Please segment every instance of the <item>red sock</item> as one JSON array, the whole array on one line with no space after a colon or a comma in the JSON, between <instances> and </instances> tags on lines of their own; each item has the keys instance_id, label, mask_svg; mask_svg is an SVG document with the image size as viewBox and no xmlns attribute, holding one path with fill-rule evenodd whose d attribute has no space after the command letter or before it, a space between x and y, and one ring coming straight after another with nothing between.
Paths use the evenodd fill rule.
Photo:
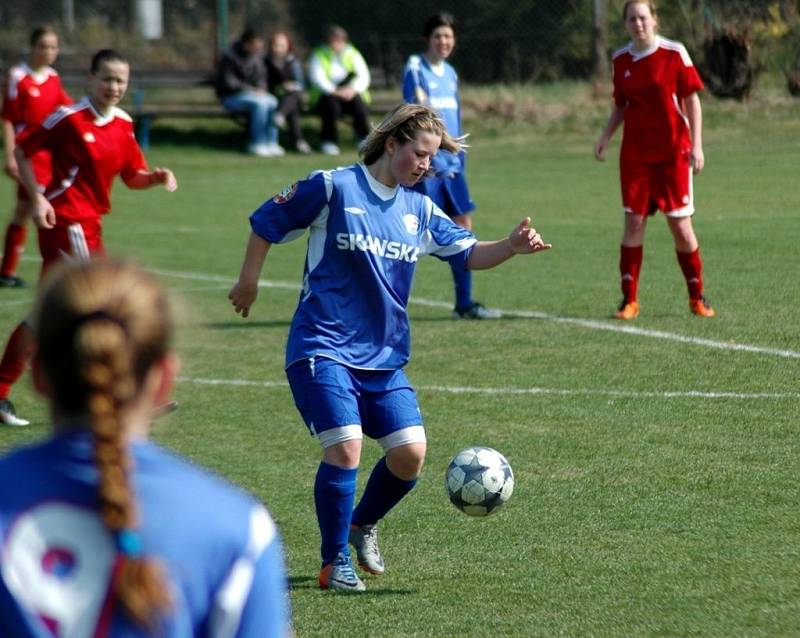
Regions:
<instances>
[{"instance_id":1,"label":"red sock","mask_svg":"<svg viewBox=\"0 0 800 638\"><path fill-rule=\"evenodd\" d=\"M34 340L32 332L26 323L22 322L16 328L10 336L0 364L0 398L7 398L12 385L18 380L25 370L33 355L34 349Z\"/></svg>"},{"instance_id":2,"label":"red sock","mask_svg":"<svg viewBox=\"0 0 800 638\"><path fill-rule=\"evenodd\" d=\"M643 259L643 246L629 246L621 245L620 250L620 259L619 266L621 277L621 286L623 295L626 302L632 302L637 301L639 276Z\"/></svg>"},{"instance_id":3,"label":"red sock","mask_svg":"<svg viewBox=\"0 0 800 638\"><path fill-rule=\"evenodd\" d=\"M2 263L0 266L0 276L8 277L16 274L16 270L25 245L27 234L27 229L25 225L19 225L14 223L10 223L7 228L5 239Z\"/></svg>"},{"instance_id":4,"label":"red sock","mask_svg":"<svg viewBox=\"0 0 800 638\"><path fill-rule=\"evenodd\" d=\"M702 265L699 248L694 251L689 253L676 251L677 258L682 271L686 280L689 295L690 299L699 299L703 293Z\"/></svg>"}]
</instances>

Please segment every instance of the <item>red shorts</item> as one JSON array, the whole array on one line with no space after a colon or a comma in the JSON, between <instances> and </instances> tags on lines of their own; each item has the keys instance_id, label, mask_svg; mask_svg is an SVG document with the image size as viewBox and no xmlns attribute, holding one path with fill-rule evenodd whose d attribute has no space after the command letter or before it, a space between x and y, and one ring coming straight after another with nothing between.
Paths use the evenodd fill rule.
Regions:
<instances>
[{"instance_id":1,"label":"red shorts","mask_svg":"<svg viewBox=\"0 0 800 638\"><path fill-rule=\"evenodd\" d=\"M44 192L46 186L50 181L52 175L51 164L51 155L49 151L37 151L30 159L36 181L40 188L40 192ZM30 200L27 190L19 180L17 183L17 201L26 201Z\"/></svg>"},{"instance_id":2,"label":"red shorts","mask_svg":"<svg viewBox=\"0 0 800 638\"><path fill-rule=\"evenodd\" d=\"M659 210L670 217L682 217L691 216L694 212L692 181L692 170L688 153L681 153L673 160L657 163L645 163L620 160L620 171L623 209L627 213L642 215L649 215Z\"/></svg>"},{"instance_id":3,"label":"red shorts","mask_svg":"<svg viewBox=\"0 0 800 638\"><path fill-rule=\"evenodd\" d=\"M79 223L74 223L63 226L59 225L51 229L38 229L38 239L42 260L40 278L57 263L69 259L83 261L89 260L91 256L104 256L105 252L102 240L102 227L99 219L83 220Z\"/></svg>"}]
</instances>

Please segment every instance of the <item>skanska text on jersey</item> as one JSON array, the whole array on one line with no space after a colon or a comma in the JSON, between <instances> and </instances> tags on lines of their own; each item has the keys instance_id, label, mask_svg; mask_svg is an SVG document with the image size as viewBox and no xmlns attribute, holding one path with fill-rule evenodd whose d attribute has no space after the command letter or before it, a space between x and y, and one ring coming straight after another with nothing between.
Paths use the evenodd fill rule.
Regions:
<instances>
[{"instance_id":1,"label":"skanska text on jersey","mask_svg":"<svg viewBox=\"0 0 800 638\"><path fill-rule=\"evenodd\" d=\"M396 241L391 241L367 235L347 233L338 233L336 237L337 249L344 250L369 252L377 256L389 259L414 263L418 261L419 247Z\"/></svg>"}]
</instances>

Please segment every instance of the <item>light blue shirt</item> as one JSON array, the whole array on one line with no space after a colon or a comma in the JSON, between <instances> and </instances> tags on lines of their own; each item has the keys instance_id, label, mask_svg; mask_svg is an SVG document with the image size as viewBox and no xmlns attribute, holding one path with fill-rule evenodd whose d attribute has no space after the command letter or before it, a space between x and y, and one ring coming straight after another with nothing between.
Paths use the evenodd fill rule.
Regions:
<instances>
[{"instance_id":1,"label":"light blue shirt","mask_svg":"<svg viewBox=\"0 0 800 638\"><path fill-rule=\"evenodd\" d=\"M442 61L441 74L437 73L423 55L411 55L407 61L403 78L403 100L408 103L418 103L417 89L421 89L427 97L426 105L432 107L443 119L447 132L453 137L459 137L463 134L461 120L457 72L446 62ZM440 150L434 158L433 164L438 174L459 173L464 172L464 161L463 152L458 154Z\"/></svg>"}]
</instances>

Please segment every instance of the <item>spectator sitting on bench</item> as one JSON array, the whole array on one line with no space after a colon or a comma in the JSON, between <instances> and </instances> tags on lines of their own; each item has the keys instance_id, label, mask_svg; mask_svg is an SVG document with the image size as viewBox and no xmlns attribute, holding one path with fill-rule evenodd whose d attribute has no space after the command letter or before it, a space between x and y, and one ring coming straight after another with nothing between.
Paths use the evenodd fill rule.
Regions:
<instances>
[{"instance_id":1,"label":"spectator sitting on bench","mask_svg":"<svg viewBox=\"0 0 800 638\"><path fill-rule=\"evenodd\" d=\"M277 106L277 98L267 92L267 72L264 60L264 40L255 30L247 28L234 44L223 54L219 64L216 86L216 91L222 105L229 113L247 113L249 121L249 139L247 152L262 157L284 156L285 150L277 144L277 129L273 121L273 115Z\"/></svg>"},{"instance_id":2,"label":"spectator sitting on bench","mask_svg":"<svg viewBox=\"0 0 800 638\"><path fill-rule=\"evenodd\" d=\"M327 44L319 47L313 51L309 63L310 98L313 107L322 119L321 142L321 151L326 154L339 155L337 121L342 112L351 115L353 119L353 127L359 146L370 132L368 106L370 99L368 90L371 80L369 70L362 55L348 40L348 34L340 25L330 25L327 30Z\"/></svg>"},{"instance_id":3,"label":"spectator sitting on bench","mask_svg":"<svg viewBox=\"0 0 800 638\"><path fill-rule=\"evenodd\" d=\"M265 61L267 66L268 76L268 91L278 98L279 102L273 119L278 128L282 128L287 125L293 146L300 153L307 154L311 152L310 146L303 137L300 121L300 115L303 104L305 82L302 64L294 52L290 35L284 31L278 31L270 37Z\"/></svg>"}]
</instances>

